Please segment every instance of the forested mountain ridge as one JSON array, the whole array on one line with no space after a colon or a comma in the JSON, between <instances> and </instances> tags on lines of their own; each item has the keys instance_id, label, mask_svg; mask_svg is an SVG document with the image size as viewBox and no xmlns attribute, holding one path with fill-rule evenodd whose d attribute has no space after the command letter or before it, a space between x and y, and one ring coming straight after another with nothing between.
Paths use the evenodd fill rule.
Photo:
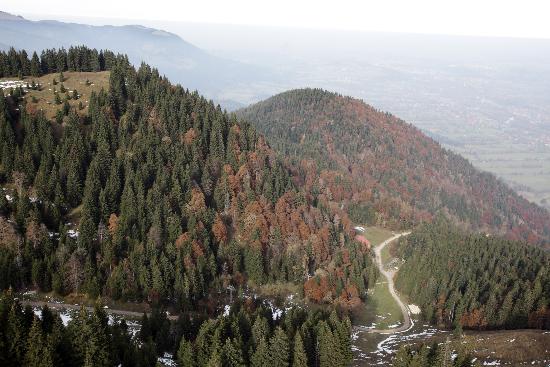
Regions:
<instances>
[{"instance_id":1,"label":"forested mountain ridge","mask_svg":"<svg viewBox=\"0 0 550 367\"><path fill-rule=\"evenodd\" d=\"M424 221L431 221L437 213L441 212L466 228L474 230L502 234L512 239L550 244L550 213L522 198L491 174L478 171L466 159L445 149L418 129L388 113L381 112L359 100L318 89L300 89L283 93L236 112L239 116L253 123L269 140L275 150L301 167L297 175L301 177L309 192L316 192L347 212L357 221L389 225L395 228L408 228Z\"/></svg>"},{"instance_id":2,"label":"forested mountain ridge","mask_svg":"<svg viewBox=\"0 0 550 367\"><path fill-rule=\"evenodd\" d=\"M18 288L32 286L44 291L53 290L61 294L76 292L106 296L116 299L174 303L181 309L192 309L205 304L214 309L222 299L208 296L229 286L260 285L269 282L290 282L300 287L305 283L305 296L315 301L353 304L366 295L366 290L377 274L367 247L353 241L351 221L334 212L323 198L313 199L292 176L292 171L275 153L250 124L229 115L196 93L174 85L144 63L136 71L125 56L80 47L67 50L48 50L40 57L13 50L0 54L3 76L52 73L52 104L72 97L63 89L64 71L110 70L109 89L91 95L86 113L71 107L64 108L57 122L47 120L42 112L27 113L33 103L21 86L0 99L0 181L7 191L0 198L0 286Z\"/></svg>"},{"instance_id":3,"label":"forested mountain ridge","mask_svg":"<svg viewBox=\"0 0 550 367\"><path fill-rule=\"evenodd\" d=\"M397 252L404 262L396 276L396 286L404 294L408 295L411 301L421 306L425 320L448 327L476 329L517 328L531 328L550 329L550 255L544 250L525 244L484 235L465 233L444 220L438 219L435 223L422 225L406 238L402 240Z\"/></svg>"}]
</instances>

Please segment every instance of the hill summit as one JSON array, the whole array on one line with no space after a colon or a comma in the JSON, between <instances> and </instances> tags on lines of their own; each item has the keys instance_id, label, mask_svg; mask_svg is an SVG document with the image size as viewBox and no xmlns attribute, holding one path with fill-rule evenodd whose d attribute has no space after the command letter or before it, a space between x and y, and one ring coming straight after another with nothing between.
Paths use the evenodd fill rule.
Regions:
<instances>
[{"instance_id":1,"label":"hill summit","mask_svg":"<svg viewBox=\"0 0 550 367\"><path fill-rule=\"evenodd\" d=\"M329 198L334 205L343 209L356 221L370 224L389 225L395 228L407 228L420 222L432 220L441 212L465 228L505 235L512 239L520 239L535 243L549 242L550 236L550 213L521 197L493 175L479 170L464 158L447 150L413 126L390 114L379 111L360 100L317 89L299 89L282 93L237 112L238 116L250 121L267 136L272 146L288 159L299 163L301 177L309 192Z\"/></svg>"}]
</instances>

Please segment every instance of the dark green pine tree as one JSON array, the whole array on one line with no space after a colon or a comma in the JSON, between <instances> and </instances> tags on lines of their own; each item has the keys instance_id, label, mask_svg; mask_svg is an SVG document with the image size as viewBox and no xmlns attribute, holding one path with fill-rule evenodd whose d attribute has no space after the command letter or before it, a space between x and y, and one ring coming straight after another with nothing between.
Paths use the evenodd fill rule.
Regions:
<instances>
[{"instance_id":1,"label":"dark green pine tree","mask_svg":"<svg viewBox=\"0 0 550 367\"><path fill-rule=\"evenodd\" d=\"M247 273L250 280L259 285L263 283L265 278L263 259L263 256L261 248L256 248L251 246L245 249L244 260L245 268Z\"/></svg>"},{"instance_id":2,"label":"dark green pine tree","mask_svg":"<svg viewBox=\"0 0 550 367\"><path fill-rule=\"evenodd\" d=\"M126 104L127 92L125 80L125 67L121 63L117 63L115 67L111 70L109 84L109 104L114 115L117 119L124 114L126 110Z\"/></svg>"},{"instance_id":3,"label":"dark green pine tree","mask_svg":"<svg viewBox=\"0 0 550 367\"><path fill-rule=\"evenodd\" d=\"M395 367L407 367L410 365L411 361L411 357L410 350L408 346L401 346L392 361L392 366Z\"/></svg>"},{"instance_id":4,"label":"dark green pine tree","mask_svg":"<svg viewBox=\"0 0 550 367\"><path fill-rule=\"evenodd\" d=\"M270 356L269 347L267 342L265 338L261 338L254 348L251 348L252 353L250 359L250 363L252 367L262 367L269 366L270 360Z\"/></svg>"},{"instance_id":5,"label":"dark green pine tree","mask_svg":"<svg viewBox=\"0 0 550 367\"><path fill-rule=\"evenodd\" d=\"M32 58L30 64L30 75L34 77L39 77L41 74L41 70L40 61L36 52L33 52Z\"/></svg>"},{"instance_id":6,"label":"dark green pine tree","mask_svg":"<svg viewBox=\"0 0 550 367\"><path fill-rule=\"evenodd\" d=\"M227 338L224 344L222 354L223 358L222 359L222 365L225 367L244 367L244 361L241 348L239 343L234 339Z\"/></svg>"},{"instance_id":7,"label":"dark green pine tree","mask_svg":"<svg viewBox=\"0 0 550 367\"><path fill-rule=\"evenodd\" d=\"M27 339L27 347L24 360L24 365L27 367L48 367L53 366L53 363L51 347L46 341L43 335L42 326L40 320L35 316Z\"/></svg>"},{"instance_id":8,"label":"dark green pine tree","mask_svg":"<svg viewBox=\"0 0 550 367\"><path fill-rule=\"evenodd\" d=\"M177 357L178 365L182 367L193 367L196 365L195 363L193 351L192 344L191 342L182 337L178 348Z\"/></svg>"},{"instance_id":9,"label":"dark green pine tree","mask_svg":"<svg viewBox=\"0 0 550 367\"><path fill-rule=\"evenodd\" d=\"M87 345L84 361L84 367L108 367L112 366L110 351L110 345L111 343L108 328L107 317L104 311L97 304L94 311L94 312L88 319L86 323L86 329L89 335Z\"/></svg>"},{"instance_id":10,"label":"dark green pine tree","mask_svg":"<svg viewBox=\"0 0 550 367\"><path fill-rule=\"evenodd\" d=\"M290 352L290 348L288 338L286 334L281 327L278 326L275 330L274 334L270 341L270 348L269 352L270 360L270 367L289 367Z\"/></svg>"},{"instance_id":11,"label":"dark green pine tree","mask_svg":"<svg viewBox=\"0 0 550 367\"><path fill-rule=\"evenodd\" d=\"M319 364L320 367L343 366L343 360L341 355L339 355L335 339L332 332L329 327L325 321L321 321L318 326L317 339L317 352Z\"/></svg>"},{"instance_id":12,"label":"dark green pine tree","mask_svg":"<svg viewBox=\"0 0 550 367\"><path fill-rule=\"evenodd\" d=\"M1 153L0 160L0 174L2 174L6 177L11 177L14 164L14 159L17 145L14 131L11 123L6 116L4 98L3 92L0 90L0 145Z\"/></svg>"},{"instance_id":13,"label":"dark green pine tree","mask_svg":"<svg viewBox=\"0 0 550 367\"><path fill-rule=\"evenodd\" d=\"M351 341L350 336L351 328L351 324L348 318L340 321L335 311L333 311L330 316L329 321L333 331L333 335L335 342L335 350L337 350L338 354L342 359L342 365L345 366L349 365L353 359L353 356L351 348Z\"/></svg>"},{"instance_id":14,"label":"dark green pine tree","mask_svg":"<svg viewBox=\"0 0 550 367\"><path fill-rule=\"evenodd\" d=\"M23 318L23 314L20 305L14 301L8 315L8 322L6 334L6 338L8 345L8 360L11 366L22 366L25 354L26 344L25 340L26 336L25 324Z\"/></svg>"},{"instance_id":15,"label":"dark green pine tree","mask_svg":"<svg viewBox=\"0 0 550 367\"><path fill-rule=\"evenodd\" d=\"M78 162L72 161L69 164L68 170L66 188L67 186L66 193L67 201L72 208L76 207L80 204L82 196L82 182L78 166Z\"/></svg>"},{"instance_id":16,"label":"dark green pine tree","mask_svg":"<svg viewBox=\"0 0 550 367\"><path fill-rule=\"evenodd\" d=\"M294 345L292 365L294 367L307 367L308 365L307 357L301 336L299 332L297 332L295 336Z\"/></svg>"}]
</instances>

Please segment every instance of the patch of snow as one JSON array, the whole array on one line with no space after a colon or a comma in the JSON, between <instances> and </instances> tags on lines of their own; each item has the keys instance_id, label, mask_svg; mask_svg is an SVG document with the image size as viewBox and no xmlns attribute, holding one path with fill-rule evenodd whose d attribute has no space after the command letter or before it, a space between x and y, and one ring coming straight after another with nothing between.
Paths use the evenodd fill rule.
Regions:
<instances>
[{"instance_id":1,"label":"patch of snow","mask_svg":"<svg viewBox=\"0 0 550 367\"><path fill-rule=\"evenodd\" d=\"M71 229L67 231L67 233L69 237L75 239L73 238L78 238L79 234L80 233L76 230Z\"/></svg>"},{"instance_id":2,"label":"patch of snow","mask_svg":"<svg viewBox=\"0 0 550 367\"><path fill-rule=\"evenodd\" d=\"M273 314L272 319L273 317L273 321L275 321L281 318L283 313L283 311L281 309L275 308L276 309L272 310Z\"/></svg>"},{"instance_id":3,"label":"patch of snow","mask_svg":"<svg viewBox=\"0 0 550 367\"><path fill-rule=\"evenodd\" d=\"M69 324L70 321L72 321L72 315L69 313L65 311L65 312L60 313L60 315L62 322L65 327Z\"/></svg>"},{"instance_id":4,"label":"patch of snow","mask_svg":"<svg viewBox=\"0 0 550 367\"><path fill-rule=\"evenodd\" d=\"M165 352L163 356L164 357L158 357L157 361L165 366L170 367L176 367L177 365L173 358L173 355L169 353Z\"/></svg>"},{"instance_id":5,"label":"patch of snow","mask_svg":"<svg viewBox=\"0 0 550 367\"><path fill-rule=\"evenodd\" d=\"M224 308L223 316L225 317L229 316L230 310L231 310L231 306L229 305L225 305Z\"/></svg>"},{"instance_id":6,"label":"patch of snow","mask_svg":"<svg viewBox=\"0 0 550 367\"><path fill-rule=\"evenodd\" d=\"M408 306L411 313L411 314L416 315L420 314L421 312L421 311L420 307L414 304L409 304Z\"/></svg>"}]
</instances>

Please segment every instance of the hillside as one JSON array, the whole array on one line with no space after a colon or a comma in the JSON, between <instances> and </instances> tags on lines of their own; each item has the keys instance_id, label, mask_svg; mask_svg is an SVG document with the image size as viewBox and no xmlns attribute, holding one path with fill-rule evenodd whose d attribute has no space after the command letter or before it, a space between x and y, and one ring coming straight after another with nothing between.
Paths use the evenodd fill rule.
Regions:
<instances>
[{"instance_id":1,"label":"hillside","mask_svg":"<svg viewBox=\"0 0 550 367\"><path fill-rule=\"evenodd\" d=\"M212 297L229 286L258 289L267 284L287 284L298 293L316 302L335 303L347 307L358 303L377 275L367 247L353 240L352 223L331 210L321 201L313 202L292 177L293 173L249 123L231 117L208 100L168 81L145 64L135 70L125 57L80 47L57 51L49 49L40 60L14 51L0 54L6 73L19 74L28 69L44 81L58 79L58 97L68 102L51 107L62 111L57 122L38 109L37 91L21 87L8 91L0 101L0 183L5 192L0 197L0 265L0 289L31 287L60 294L85 293L93 297L100 295L116 299L171 304L187 310L206 306L212 312L222 305L224 297ZM77 108L68 91L60 93L61 80L68 83L88 77L95 64L99 66L94 81L109 79L103 90L91 90L85 109ZM48 55L57 55L58 63L49 65ZM54 91L44 92L53 97Z\"/></svg>"},{"instance_id":2,"label":"hillside","mask_svg":"<svg viewBox=\"0 0 550 367\"><path fill-rule=\"evenodd\" d=\"M390 114L378 111L359 100L316 89L301 89L283 93L239 111L237 116L252 122L260 132L264 133L275 150L300 167L298 175L309 192L313 192L313 200L322 197L327 198L334 208L342 208L357 222L387 225L397 228L407 228L424 221L431 221L441 212L465 228L506 235L509 239L520 239L535 243L550 244L550 214L545 210L525 200L491 174L478 171L465 159L445 149L418 129Z\"/></svg>"},{"instance_id":3,"label":"hillside","mask_svg":"<svg viewBox=\"0 0 550 367\"><path fill-rule=\"evenodd\" d=\"M437 221L432 224L423 225L402 241L397 251L397 257L404 260L396 277L396 285L400 292L407 295L411 301L420 306L427 321L446 327L477 329L491 329L504 328L508 329L531 328L550 329L550 255L545 251L535 247L494 237L476 234L466 234L444 221Z\"/></svg>"}]
</instances>

